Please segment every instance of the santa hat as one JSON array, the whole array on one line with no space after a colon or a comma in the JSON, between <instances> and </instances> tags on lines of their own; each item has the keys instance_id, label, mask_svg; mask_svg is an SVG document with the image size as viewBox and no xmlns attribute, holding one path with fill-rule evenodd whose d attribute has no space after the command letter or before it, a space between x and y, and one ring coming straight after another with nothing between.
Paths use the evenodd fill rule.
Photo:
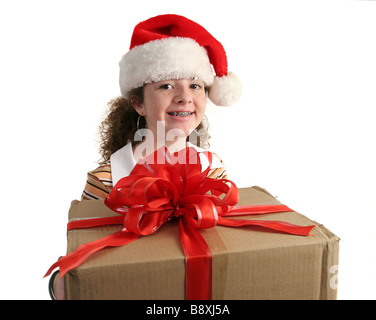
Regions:
<instances>
[{"instance_id":1,"label":"santa hat","mask_svg":"<svg viewBox=\"0 0 376 320\"><path fill-rule=\"evenodd\" d=\"M209 98L215 105L226 106L234 104L240 96L242 89L241 82L234 73L228 72L227 56L222 44L200 25L182 16L169 14L154 17L139 23L134 29L129 52L124 55L120 62L120 75L119 82L122 95L127 98L129 91L149 83L172 79L194 79L202 81L209 89Z\"/></svg>"}]
</instances>

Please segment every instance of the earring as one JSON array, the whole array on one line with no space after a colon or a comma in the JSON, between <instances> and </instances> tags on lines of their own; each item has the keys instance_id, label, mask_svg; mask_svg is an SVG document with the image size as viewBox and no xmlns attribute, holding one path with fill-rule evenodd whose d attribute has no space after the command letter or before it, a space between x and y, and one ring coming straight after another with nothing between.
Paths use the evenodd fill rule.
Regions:
<instances>
[{"instance_id":1,"label":"earring","mask_svg":"<svg viewBox=\"0 0 376 320\"><path fill-rule=\"evenodd\" d=\"M137 131L140 130L140 121L141 115L139 115L137 120L137 124L136 127ZM147 128L146 121L145 122L145 128L144 126L145 130Z\"/></svg>"},{"instance_id":2,"label":"earring","mask_svg":"<svg viewBox=\"0 0 376 320\"><path fill-rule=\"evenodd\" d=\"M139 124L141 116L139 114L137 121L137 125L136 128L138 132L139 129Z\"/></svg>"}]
</instances>

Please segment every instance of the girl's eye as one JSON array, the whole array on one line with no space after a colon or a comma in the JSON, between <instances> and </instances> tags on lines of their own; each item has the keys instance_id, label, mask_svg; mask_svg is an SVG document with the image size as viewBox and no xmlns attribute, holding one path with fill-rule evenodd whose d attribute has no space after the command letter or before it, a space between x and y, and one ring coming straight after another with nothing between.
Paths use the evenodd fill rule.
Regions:
<instances>
[{"instance_id":1,"label":"girl's eye","mask_svg":"<svg viewBox=\"0 0 376 320\"><path fill-rule=\"evenodd\" d=\"M170 84L164 84L160 86L160 89L165 89L166 90L171 89L174 87Z\"/></svg>"},{"instance_id":2,"label":"girl's eye","mask_svg":"<svg viewBox=\"0 0 376 320\"><path fill-rule=\"evenodd\" d=\"M199 84L198 84L194 83L196 84L191 84L190 88L191 87L193 89L197 90L201 89L201 85Z\"/></svg>"}]
</instances>

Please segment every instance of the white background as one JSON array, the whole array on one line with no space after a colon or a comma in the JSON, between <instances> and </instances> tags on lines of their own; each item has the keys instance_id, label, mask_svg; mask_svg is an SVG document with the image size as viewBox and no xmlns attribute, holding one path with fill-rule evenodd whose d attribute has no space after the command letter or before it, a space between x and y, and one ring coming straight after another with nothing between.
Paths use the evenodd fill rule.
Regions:
<instances>
[{"instance_id":1,"label":"white background","mask_svg":"<svg viewBox=\"0 0 376 320\"><path fill-rule=\"evenodd\" d=\"M230 178L241 187L259 185L267 189L281 201L294 209L323 224L341 238L338 299L376 299L376 236L375 232L376 196L375 116L376 98L376 1L236 1L114 1L76 0L52 1L0 0L0 72L1 166L0 299L48 299L47 280L42 278L46 270L65 250L67 213L71 200L79 198L86 180L86 172L95 168L98 157L97 128L109 100L118 95L118 61L128 49L134 24L153 16L165 13L182 14L206 27L224 46L228 54L229 66L243 81L244 93L237 106L226 108L209 106L207 112L211 125L212 147L225 161Z\"/></svg>"}]
</instances>

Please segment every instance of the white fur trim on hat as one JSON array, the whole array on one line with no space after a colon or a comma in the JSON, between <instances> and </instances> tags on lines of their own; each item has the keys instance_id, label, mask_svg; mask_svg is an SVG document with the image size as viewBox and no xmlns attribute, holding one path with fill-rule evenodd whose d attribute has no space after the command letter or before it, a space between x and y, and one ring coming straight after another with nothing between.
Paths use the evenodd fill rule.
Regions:
<instances>
[{"instance_id":1,"label":"white fur trim on hat","mask_svg":"<svg viewBox=\"0 0 376 320\"><path fill-rule=\"evenodd\" d=\"M119 64L120 68L120 74L119 81L121 92L124 97L128 98L128 94L131 89L137 88L149 83L172 79L196 79L204 82L206 86L212 85L214 76L207 53L205 48L201 46L194 40L190 38L172 37L151 41L135 47L123 56Z\"/></svg>"},{"instance_id":2,"label":"white fur trim on hat","mask_svg":"<svg viewBox=\"0 0 376 320\"><path fill-rule=\"evenodd\" d=\"M233 72L229 72L227 76L215 77L212 86L210 87L208 97L215 105L220 106L230 106L236 103L240 97L242 92L242 85L240 80Z\"/></svg>"}]
</instances>

